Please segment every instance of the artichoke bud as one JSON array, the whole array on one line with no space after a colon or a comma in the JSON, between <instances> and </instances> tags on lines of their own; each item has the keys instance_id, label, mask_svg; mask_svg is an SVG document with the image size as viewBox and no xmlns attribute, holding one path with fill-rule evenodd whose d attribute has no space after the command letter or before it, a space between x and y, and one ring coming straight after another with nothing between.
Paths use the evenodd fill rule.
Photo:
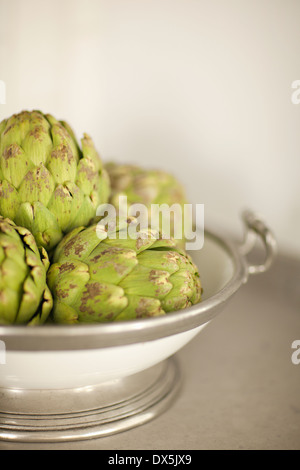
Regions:
<instances>
[{"instance_id":1,"label":"artichoke bud","mask_svg":"<svg viewBox=\"0 0 300 470\"><path fill-rule=\"evenodd\" d=\"M118 208L120 196L126 196L129 208L134 204L140 203L145 205L148 209L149 222L153 225L157 225L156 228L163 232L165 226L170 227L170 238L175 237L177 225L183 229L185 221L184 216L184 206L187 202L186 194L183 187L174 176L165 172L157 170L147 170L130 164L124 165L120 165L113 163L108 163L105 167L109 175L111 183L111 191L110 202ZM151 205L166 205L178 209L170 212L170 222L168 215L161 212L158 221L151 220ZM182 230L182 238L175 241L179 248L184 248L185 241L184 236L184 230Z\"/></svg>"},{"instance_id":2,"label":"artichoke bud","mask_svg":"<svg viewBox=\"0 0 300 470\"><path fill-rule=\"evenodd\" d=\"M106 203L109 195L110 185L107 173L102 167L102 163L90 137L84 133L81 150L73 132L67 123L59 121L49 114L43 114L39 111L24 111L5 120L0 123L0 214L4 217L9 217L19 225L23 225L32 232L40 246L44 247L47 251L51 251L65 235L76 227L89 224L96 214L97 207L101 204ZM38 206L41 216L35 210ZM30 216L29 205L32 209Z\"/></svg>"},{"instance_id":3,"label":"artichoke bud","mask_svg":"<svg viewBox=\"0 0 300 470\"><path fill-rule=\"evenodd\" d=\"M37 325L45 323L49 316L52 308L53 303L52 296L46 282L46 274L49 264L49 260L46 252L43 248L40 253L33 236L26 228L16 226L11 220L0 217L0 324L4 325L13 324L22 324Z\"/></svg>"},{"instance_id":4,"label":"artichoke bud","mask_svg":"<svg viewBox=\"0 0 300 470\"><path fill-rule=\"evenodd\" d=\"M190 258L184 251L179 249L174 240L155 239L149 229L145 237L135 239L115 237L98 238L96 225L86 228L77 228L62 240L55 251L52 265L48 272L48 282L54 297L53 317L55 322L60 323L100 322L119 321L163 315L169 312L181 309L199 302L201 298L201 288L198 270ZM117 234L124 230L124 221L117 228ZM128 219L127 226L134 220Z\"/></svg>"}]
</instances>

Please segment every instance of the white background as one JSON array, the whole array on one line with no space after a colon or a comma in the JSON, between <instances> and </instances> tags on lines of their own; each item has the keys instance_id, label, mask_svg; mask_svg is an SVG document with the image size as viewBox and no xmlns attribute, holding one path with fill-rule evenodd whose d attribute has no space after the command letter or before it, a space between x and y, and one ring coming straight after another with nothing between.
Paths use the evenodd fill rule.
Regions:
<instances>
[{"instance_id":1,"label":"white background","mask_svg":"<svg viewBox=\"0 0 300 470\"><path fill-rule=\"evenodd\" d=\"M91 134L103 159L134 162L151 167L160 167L175 173L187 187L190 201L205 204L206 218L237 234L241 232L239 214L245 206L259 211L276 233L282 250L300 255L300 105L291 104L292 82L300 78L300 0L4 0L0 0L0 79L5 81L7 89L6 104L0 104L0 120L19 110L37 108L69 121L79 137L85 131Z\"/></svg>"}]
</instances>

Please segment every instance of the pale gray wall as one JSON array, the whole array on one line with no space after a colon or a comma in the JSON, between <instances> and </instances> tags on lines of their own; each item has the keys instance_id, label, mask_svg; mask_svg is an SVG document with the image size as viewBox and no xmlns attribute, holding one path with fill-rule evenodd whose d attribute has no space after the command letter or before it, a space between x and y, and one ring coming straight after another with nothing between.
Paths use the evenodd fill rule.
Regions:
<instances>
[{"instance_id":1,"label":"pale gray wall","mask_svg":"<svg viewBox=\"0 0 300 470\"><path fill-rule=\"evenodd\" d=\"M246 206L259 210L275 231L283 248L300 252L300 105L292 104L292 82L300 78L300 0L51 0L0 0L0 80L5 81L7 89L6 104L0 104L0 119L26 108L38 108L70 121L78 134L87 131L92 135L102 156L172 170L187 185L191 201L205 203L207 219L217 220L220 225L235 231L240 230L239 211Z\"/></svg>"}]
</instances>

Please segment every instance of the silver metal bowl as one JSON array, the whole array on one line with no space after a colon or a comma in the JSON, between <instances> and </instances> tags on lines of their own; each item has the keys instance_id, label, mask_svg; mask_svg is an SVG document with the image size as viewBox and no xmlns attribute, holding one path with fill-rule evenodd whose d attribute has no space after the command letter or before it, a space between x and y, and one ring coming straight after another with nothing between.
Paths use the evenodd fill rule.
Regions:
<instances>
[{"instance_id":1,"label":"silver metal bowl","mask_svg":"<svg viewBox=\"0 0 300 470\"><path fill-rule=\"evenodd\" d=\"M180 375L176 361L169 358L193 338L222 310L233 295L248 279L250 275L262 273L269 268L276 254L276 244L273 234L260 218L248 211L242 215L246 230L245 241L240 245L206 230L204 249L191 254L200 271L204 289L203 302L190 308L161 317L114 323L91 325L29 327L11 326L0 327L0 339L6 347L6 361L0 368L0 439L28 442L52 442L93 438L111 434L139 425L158 415L170 404L179 389ZM256 265L248 263L248 255L258 237L262 240L266 253L264 263Z\"/></svg>"}]
</instances>

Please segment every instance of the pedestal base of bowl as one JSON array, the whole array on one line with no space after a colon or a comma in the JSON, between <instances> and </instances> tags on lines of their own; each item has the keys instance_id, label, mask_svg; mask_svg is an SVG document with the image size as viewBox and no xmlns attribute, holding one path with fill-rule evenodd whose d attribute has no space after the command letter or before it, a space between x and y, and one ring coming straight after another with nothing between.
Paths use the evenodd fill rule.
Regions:
<instances>
[{"instance_id":1,"label":"pedestal base of bowl","mask_svg":"<svg viewBox=\"0 0 300 470\"><path fill-rule=\"evenodd\" d=\"M0 388L0 440L20 442L59 442L92 439L111 435L143 424L161 414L172 402L178 392L181 380L178 365L175 359L171 358L151 368L131 376L93 386L74 389L54 390L28 390Z\"/></svg>"}]
</instances>

